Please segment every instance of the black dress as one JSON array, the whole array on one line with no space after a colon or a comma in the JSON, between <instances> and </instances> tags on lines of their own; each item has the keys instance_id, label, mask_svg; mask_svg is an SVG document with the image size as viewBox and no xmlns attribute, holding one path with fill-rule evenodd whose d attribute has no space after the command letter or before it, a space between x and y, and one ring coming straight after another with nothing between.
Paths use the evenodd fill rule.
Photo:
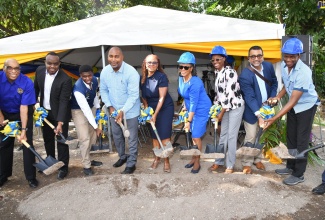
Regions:
<instances>
[{"instance_id":1,"label":"black dress","mask_svg":"<svg viewBox=\"0 0 325 220\"><path fill-rule=\"evenodd\" d=\"M159 87L168 87L168 80L166 74L156 71L151 77L147 77L146 81L140 86L142 94L142 97L146 99L149 107L153 108L155 111L159 101ZM174 104L172 99L169 93L167 92L162 106L157 116L155 125L157 129L160 139L166 139L171 137L172 130L172 126L174 111ZM153 139L157 139L155 134L154 134L153 130L150 125L151 135Z\"/></svg>"}]
</instances>

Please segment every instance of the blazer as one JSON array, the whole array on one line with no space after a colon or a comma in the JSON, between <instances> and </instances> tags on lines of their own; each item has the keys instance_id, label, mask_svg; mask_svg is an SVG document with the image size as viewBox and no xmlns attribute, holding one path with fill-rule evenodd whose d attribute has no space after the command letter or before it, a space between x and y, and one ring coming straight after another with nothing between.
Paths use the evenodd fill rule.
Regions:
<instances>
[{"instance_id":1,"label":"blazer","mask_svg":"<svg viewBox=\"0 0 325 220\"><path fill-rule=\"evenodd\" d=\"M50 104L52 113L56 121L69 122L71 118L71 106L70 101L72 90L72 79L62 70L60 68L54 80L51 88L50 97ZM35 76L34 85L36 97L36 100L40 94L40 106L43 107L44 93L44 85L46 73L46 69L44 65L37 68Z\"/></svg>"},{"instance_id":2,"label":"blazer","mask_svg":"<svg viewBox=\"0 0 325 220\"><path fill-rule=\"evenodd\" d=\"M257 118L254 113L259 110L262 106L262 98L258 82L256 77L258 77L256 74L247 68L245 68L242 72L239 77L239 82L245 103L245 109L243 114L243 118L247 123L253 124L257 122ZM266 82L265 85L267 94L267 98L274 97L276 96L277 92L278 83L273 66L270 62L262 61L263 71L263 76L271 82L271 87Z\"/></svg>"}]
</instances>

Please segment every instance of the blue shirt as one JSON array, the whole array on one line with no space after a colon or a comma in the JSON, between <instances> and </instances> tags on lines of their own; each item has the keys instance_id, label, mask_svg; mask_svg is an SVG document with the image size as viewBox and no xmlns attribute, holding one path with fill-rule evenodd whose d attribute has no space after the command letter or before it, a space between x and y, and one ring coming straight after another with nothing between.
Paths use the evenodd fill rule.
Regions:
<instances>
[{"instance_id":1,"label":"blue shirt","mask_svg":"<svg viewBox=\"0 0 325 220\"><path fill-rule=\"evenodd\" d=\"M116 73L110 65L106 66L102 71L100 75L100 90L101 98L107 107L111 106L118 110L122 110L125 114L127 119L133 118L139 116L140 112L140 103L139 92L140 76L136 70L132 66L128 64L123 61L121 67Z\"/></svg>"},{"instance_id":2,"label":"blue shirt","mask_svg":"<svg viewBox=\"0 0 325 220\"><path fill-rule=\"evenodd\" d=\"M295 113L299 113L309 109L315 105L315 104L319 104L317 92L315 91L315 87L312 80L312 72L309 67L305 64L299 59L294 68L292 69L290 75L288 72L288 68L284 62L281 63L281 70L282 78L287 94L291 97L293 90L303 91L303 93L297 103L294 107Z\"/></svg>"},{"instance_id":3,"label":"blue shirt","mask_svg":"<svg viewBox=\"0 0 325 220\"><path fill-rule=\"evenodd\" d=\"M183 77L179 77L179 86L178 90L179 94L183 97L185 101L185 105L188 112L193 112L198 116L208 116L211 105L211 101L206 92L202 81L201 79L195 76L193 76L188 82L184 83L183 81Z\"/></svg>"},{"instance_id":4,"label":"blue shirt","mask_svg":"<svg viewBox=\"0 0 325 220\"><path fill-rule=\"evenodd\" d=\"M0 110L9 113L20 113L20 105L33 105L36 103L36 99L34 87L32 80L27 77L21 73L19 75L15 81L11 83L8 80L5 73L2 71L0 71Z\"/></svg>"}]
</instances>

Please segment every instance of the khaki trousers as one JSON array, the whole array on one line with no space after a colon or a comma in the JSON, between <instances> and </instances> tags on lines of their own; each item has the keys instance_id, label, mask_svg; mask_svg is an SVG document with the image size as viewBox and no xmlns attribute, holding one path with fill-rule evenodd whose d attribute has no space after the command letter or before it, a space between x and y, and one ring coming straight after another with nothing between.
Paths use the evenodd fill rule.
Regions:
<instances>
[{"instance_id":1,"label":"khaki trousers","mask_svg":"<svg viewBox=\"0 0 325 220\"><path fill-rule=\"evenodd\" d=\"M244 122L244 126L246 135L245 136L244 143L250 142L250 143L254 144L256 139L256 137L258 130L259 126L257 121L255 124L251 124L245 121ZM256 157L250 156L243 156L241 162L242 162L242 166L252 166L253 163L256 163L261 162L262 157L261 156L262 150Z\"/></svg>"},{"instance_id":2,"label":"khaki trousers","mask_svg":"<svg viewBox=\"0 0 325 220\"><path fill-rule=\"evenodd\" d=\"M91 167L90 154L91 146L96 143L96 134L95 130L90 124L81 109L75 109L73 110L72 111L72 118L75 125L79 142L79 146L81 151L82 161L84 168L89 168ZM93 112L94 114L94 108L93 110L92 108Z\"/></svg>"}]
</instances>

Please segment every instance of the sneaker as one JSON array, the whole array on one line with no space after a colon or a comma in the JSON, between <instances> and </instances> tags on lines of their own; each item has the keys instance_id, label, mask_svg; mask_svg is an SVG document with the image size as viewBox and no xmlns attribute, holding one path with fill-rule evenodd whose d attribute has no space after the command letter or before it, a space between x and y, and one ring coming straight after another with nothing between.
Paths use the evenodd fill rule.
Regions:
<instances>
[{"instance_id":1,"label":"sneaker","mask_svg":"<svg viewBox=\"0 0 325 220\"><path fill-rule=\"evenodd\" d=\"M283 183L287 185L295 185L297 184L305 181L304 176L298 177L297 177L290 175L289 177L283 180Z\"/></svg>"},{"instance_id":2,"label":"sneaker","mask_svg":"<svg viewBox=\"0 0 325 220\"><path fill-rule=\"evenodd\" d=\"M83 171L86 176L90 176L93 175L93 172L91 168L84 168L84 170Z\"/></svg>"},{"instance_id":3,"label":"sneaker","mask_svg":"<svg viewBox=\"0 0 325 220\"><path fill-rule=\"evenodd\" d=\"M283 168L285 169L276 169L275 172L280 175L287 175L291 174L293 170L288 168Z\"/></svg>"}]
</instances>

